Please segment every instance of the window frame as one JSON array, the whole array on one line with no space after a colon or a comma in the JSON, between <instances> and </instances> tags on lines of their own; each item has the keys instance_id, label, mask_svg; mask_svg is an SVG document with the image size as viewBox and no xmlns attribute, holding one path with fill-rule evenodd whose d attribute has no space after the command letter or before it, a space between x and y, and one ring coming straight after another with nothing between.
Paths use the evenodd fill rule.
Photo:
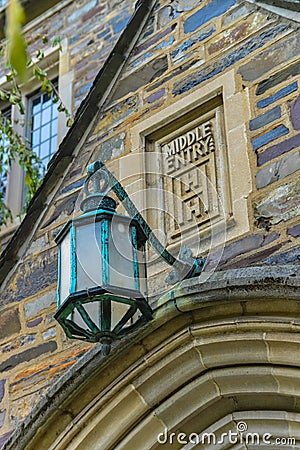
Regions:
<instances>
[{"instance_id":1,"label":"window frame","mask_svg":"<svg viewBox=\"0 0 300 450\"><path fill-rule=\"evenodd\" d=\"M35 91L28 95L26 100L27 108L26 129L25 134L30 146L31 146L33 152L37 154L41 161L46 160L46 162L42 169L42 175L44 175L47 170L47 165L54 154L57 150L58 146L58 113L57 108L58 104L52 103L50 107L52 112L52 110L57 111L56 117L54 118L57 122L55 135L49 134L49 139L43 141L40 139L38 143L39 151L37 152L35 151L35 147L33 144L32 135L34 131L40 130L45 126L50 124L51 132L52 130L53 118L51 117L50 121L44 124L42 123L37 129L33 129L33 104L35 100L41 98L43 106L43 102L44 98L47 94L39 89L40 90ZM41 143L42 144L49 140L51 140L56 136L56 142L55 144L56 150L48 153L48 157L42 158L40 152ZM55 79L51 81L57 90L59 90L59 80L57 76ZM44 111L41 107L41 113ZM41 131L40 132L40 138L41 136Z\"/></svg>"},{"instance_id":2,"label":"window frame","mask_svg":"<svg viewBox=\"0 0 300 450\"><path fill-rule=\"evenodd\" d=\"M11 121L12 119L12 107L9 103L9 105L7 105L2 108L1 109L1 113L3 117L3 114L5 118ZM8 179L8 175L9 167L7 167L6 174L6 180L5 185L3 189L4 193L3 197L3 201L6 202L7 186ZM0 189L1 191L2 174L1 172L0 177ZM5 140L5 137L4 138Z\"/></svg>"}]
</instances>

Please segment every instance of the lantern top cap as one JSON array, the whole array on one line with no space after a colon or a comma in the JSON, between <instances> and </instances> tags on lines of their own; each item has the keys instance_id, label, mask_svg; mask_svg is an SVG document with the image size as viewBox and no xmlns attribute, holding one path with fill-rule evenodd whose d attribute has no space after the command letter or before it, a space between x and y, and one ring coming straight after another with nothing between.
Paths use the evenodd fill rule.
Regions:
<instances>
[{"instance_id":1,"label":"lantern top cap","mask_svg":"<svg viewBox=\"0 0 300 450\"><path fill-rule=\"evenodd\" d=\"M92 164L87 167L87 177L84 184L84 190L86 197L82 202L80 206L82 211L85 213L91 211L96 211L100 209L114 212L117 206L117 202L106 194L109 189L109 182L107 174L101 167L98 160ZM92 183L92 191L89 189Z\"/></svg>"}]
</instances>

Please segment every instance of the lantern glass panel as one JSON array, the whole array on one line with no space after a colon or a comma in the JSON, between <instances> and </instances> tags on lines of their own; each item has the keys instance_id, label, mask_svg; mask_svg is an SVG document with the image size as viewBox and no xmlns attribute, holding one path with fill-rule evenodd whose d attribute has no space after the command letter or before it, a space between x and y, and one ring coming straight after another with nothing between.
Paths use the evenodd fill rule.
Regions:
<instances>
[{"instance_id":1,"label":"lantern glass panel","mask_svg":"<svg viewBox=\"0 0 300 450\"><path fill-rule=\"evenodd\" d=\"M100 230L101 222L93 222L93 223L82 225L76 227L76 245L77 267L77 291L86 290L90 288L102 285L102 271L101 240L101 235Z\"/></svg>"},{"instance_id":2,"label":"lantern glass panel","mask_svg":"<svg viewBox=\"0 0 300 450\"><path fill-rule=\"evenodd\" d=\"M132 290L135 290L135 288L133 254L133 246L131 240L131 227L129 227L129 223L124 221L120 221L115 217L111 224L111 230L109 238L109 285L115 286Z\"/></svg>"},{"instance_id":3,"label":"lantern glass panel","mask_svg":"<svg viewBox=\"0 0 300 450\"><path fill-rule=\"evenodd\" d=\"M95 302L83 303L83 307L89 316L92 321L98 326L100 325L100 302ZM88 329L87 325L80 314L77 310L76 308L75 308L72 313L71 318L75 323L84 329Z\"/></svg>"},{"instance_id":4,"label":"lantern glass panel","mask_svg":"<svg viewBox=\"0 0 300 450\"><path fill-rule=\"evenodd\" d=\"M59 291L60 303L62 303L68 296L70 292L71 276L71 247L70 230L64 237L60 245L60 251L59 249L60 255L60 287Z\"/></svg>"},{"instance_id":5,"label":"lantern glass panel","mask_svg":"<svg viewBox=\"0 0 300 450\"><path fill-rule=\"evenodd\" d=\"M130 307L129 305L117 302L112 302L111 305L111 321L112 319L111 325L112 330L117 324L124 316L129 309ZM125 325L127 326L132 324L132 320L129 320Z\"/></svg>"}]
</instances>

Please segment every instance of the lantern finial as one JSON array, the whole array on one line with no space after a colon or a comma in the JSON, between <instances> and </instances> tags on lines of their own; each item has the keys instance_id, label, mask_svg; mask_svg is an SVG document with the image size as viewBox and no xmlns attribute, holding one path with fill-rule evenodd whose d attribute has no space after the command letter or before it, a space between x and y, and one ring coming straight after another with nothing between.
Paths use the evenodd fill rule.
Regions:
<instances>
[{"instance_id":1,"label":"lantern finial","mask_svg":"<svg viewBox=\"0 0 300 450\"><path fill-rule=\"evenodd\" d=\"M96 168L98 165L94 164L90 166L89 165L87 171L88 175L85 181L84 186L84 190L86 197L82 202L80 206L81 210L85 213L86 212L103 209L104 210L115 211L117 206L117 202L106 194L109 188L108 174L104 170L100 168ZM92 191L89 189L92 183Z\"/></svg>"}]
</instances>

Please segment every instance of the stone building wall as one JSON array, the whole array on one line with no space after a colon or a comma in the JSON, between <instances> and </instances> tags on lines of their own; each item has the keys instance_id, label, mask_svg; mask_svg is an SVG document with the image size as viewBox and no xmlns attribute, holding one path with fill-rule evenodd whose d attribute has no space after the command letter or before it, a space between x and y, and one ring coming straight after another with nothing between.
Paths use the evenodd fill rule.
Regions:
<instances>
[{"instance_id":1,"label":"stone building wall","mask_svg":"<svg viewBox=\"0 0 300 450\"><path fill-rule=\"evenodd\" d=\"M299 196L300 141L299 52L299 24L276 15L245 1L227 0L209 0L200 3L195 0L159 1L144 32L130 57L126 68L109 97L82 149L63 179L48 209L43 214L29 246L2 287L1 298L1 365L0 388L1 408L0 415L2 442L29 413L57 378L92 346L86 344L70 342L54 322L57 254L54 236L70 215L78 213L86 164L98 158L104 159L116 176L123 181L130 193L144 192L145 182L143 174L145 146L140 137L155 141L166 120L170 124L177 113L178 105L186 112L196 105L200 107L211 100L210 91L222 94L224 121L223 139L228 150L228 181L233 202L231 215L236 222L215 248L202 250L208 257L207 267L221 270L261 265L299 264L300 257ZM92 79L101 67L112 45L110 33L114 36L124 27L133 5L128 5L128 12L124 13L124 2L109 14L97 1L73 2L50 21L49 32L56 36L60 20L64 21L63 33L68 38L71 65L74 69L74 110L78 107L80 99L86 94ZM154 300L167 288L164 279L167 272L160 262L154 262L150 269L150 293ZM196 233L187 239L191 245L198 237ZM136 197L144 205L147 199Z\"/></svg>"},{"instance_id":2,"label":"stone building wall","mask_svg":"<svg viewBox=\"0 0 300 450\"><path fill-rule=\"evenodd\" d=\"M57 336L56 326L53 316L55 305L56 251L53 247L53 236L43 229L33 243L29 252L16 271L11 284L4 286L1 295L0 337L1 341L0 386L0 420L1 434L0 443L3 443L19 422L24 419L52 382L85 351L86 347L80 345L63 352L62 336ZM54 38L60 37L64 46L68 47L60 70L60 75L70 71L74 80L72 92L73 105L72 109L73 115L90 88L97 73L104 63L116 40L124 28L134 9L134 2L114 0L110 2L98 0L84 0L82 1L62 1L48 11L45 15L26 25L25 38L29 45L28 53L33 56L36 50L42 47L46 54L51 48L51 44ZM12 232L4 230L1 240L3 249ZM49 41L49 48L41 42L45 35ZM66 204L67 212L72 213L72 207ZM5 69L1 66L0 73L4 75ZM54 214L60 215L59 207ZM71 343L66 343L68 349Z\"/></svg>"}]
</instances>

